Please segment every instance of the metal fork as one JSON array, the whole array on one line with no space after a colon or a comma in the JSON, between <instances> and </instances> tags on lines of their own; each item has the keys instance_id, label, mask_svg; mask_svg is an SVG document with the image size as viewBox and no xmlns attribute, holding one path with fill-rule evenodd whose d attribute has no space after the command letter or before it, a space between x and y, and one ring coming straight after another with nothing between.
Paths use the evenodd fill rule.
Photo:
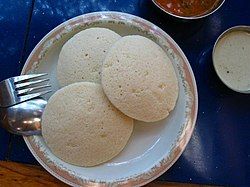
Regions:
<instances>
[{"instance_id":1,"label":"metal fork","mask_svg":"<svg viewBox=\"0 0 250 187\"><path fill-rule=\"evenodd\" d=\"M41 74L37 74L23 75L9 78L0 82L0 107L9 107L23 102L29 100L36 98L52 91L51 89L47 90L44 89L52 86L48 84L42 85L38 85L38 84L46 82L50 80L48 78L40 79L36 79L47 75L47 73L43 73ZM43 91L40 90L45 90Z\"/></svg>"}]
</instances>

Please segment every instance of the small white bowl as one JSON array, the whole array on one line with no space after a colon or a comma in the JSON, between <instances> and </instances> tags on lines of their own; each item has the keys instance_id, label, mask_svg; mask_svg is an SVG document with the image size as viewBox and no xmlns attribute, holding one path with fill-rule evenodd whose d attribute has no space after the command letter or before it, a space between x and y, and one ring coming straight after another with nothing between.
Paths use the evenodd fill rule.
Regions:
<instances>
[{"instance_id":1,"label":"small white bowl","mask_svg":"<svg viewBox=\"0 0 250 187\"><path fill-rule=\"evenodd\" d=\"M214 68L217 74L223 83L229 88L237 92L244 93L250 93L250 26L237 26L230 28L221 34L217 40L214 46L212 55Z\"/></svg>"}]
</instances>

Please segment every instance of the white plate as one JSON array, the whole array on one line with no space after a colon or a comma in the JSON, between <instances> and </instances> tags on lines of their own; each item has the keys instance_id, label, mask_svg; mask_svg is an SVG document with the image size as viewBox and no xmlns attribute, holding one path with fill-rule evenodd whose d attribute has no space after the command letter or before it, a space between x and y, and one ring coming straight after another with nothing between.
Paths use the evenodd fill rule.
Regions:
<instances>
[{"instance_id":1,"label":"white plate","mask_svg":"<svg viewBox=\"0 0 250 187\"><path fill-rule=\"evenodd\" d=\"M135 122L135 129L128 144L122 152L116 157L107 163L94 167L87 168L75 166L64 162L55 156L48 148L44 142L42 136L36 136L24 137L25 142L32 153L37 160L46 170L59 179L67 184L76 186L85 185L128 185L139 186L147 183L156 178L169 169L180 156L187 144L192 134L195 124L197 114L198 102L196 83L193 73L187 59L182 51L170 36L153 24L141 18L132 15L116 12L97 12L76 17L65 22L55 28L44 37L37 45L32 52L27 60L21 74L40 72L48 72L54 92L59 88L55 75L58 56L62 45L73 35L81 30L91 27L104 27L112 29L121 35L137 34L145 36L151 39L160 45L166 52L172 60L178 78L180 91L178 100L175 108L167 119L153 124L140 122Z\"/></svg>"}]
</instances>

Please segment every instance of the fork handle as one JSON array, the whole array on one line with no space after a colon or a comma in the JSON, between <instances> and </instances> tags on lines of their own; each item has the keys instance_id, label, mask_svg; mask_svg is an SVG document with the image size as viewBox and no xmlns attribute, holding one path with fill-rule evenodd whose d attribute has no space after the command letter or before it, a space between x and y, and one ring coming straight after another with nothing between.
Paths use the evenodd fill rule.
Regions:
<instances>
[{"instance_id":1,"label":"fork handle","mask_svg":"<svg viewBox=\"0 0 250 187\"><path fill-rule=\"evenodd\" d=\"M7 81L6 80L1 82L0 83L0 107L9 107L11 106L18 101L18 98L16 97L14 93L15 93L14 82L12 81L11 83L11 80Z\"/></svg>"}]
</instances>

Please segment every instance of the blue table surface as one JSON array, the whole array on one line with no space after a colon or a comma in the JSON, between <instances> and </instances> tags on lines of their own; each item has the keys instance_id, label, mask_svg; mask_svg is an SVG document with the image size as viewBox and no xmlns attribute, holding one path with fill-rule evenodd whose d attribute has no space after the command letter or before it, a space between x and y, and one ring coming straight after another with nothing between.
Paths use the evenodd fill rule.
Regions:
<instances>
[{"instance_id":1,"label":"blue table surface","mask_svg":"<svg viewBox=\"0 0 250 187\"><path fill-rule=\"evenodd\" d=\"M20 1L12 0L0 0L0 80L13 76L18 75L30 52L43 36L56 26L61 23L75 16L95 11L106 11L111 10L125 12L139 16L152 22L167 32L181 47L189 60L194 72L197 82L199 97L199 109L197 123L192 137L187 147L182 155L176 163L165 173L156 180L221 185L246 186L250 186L250 149L249 145L250 123L250 95L236 93L227 88L218 78L212 66L211 54L214 43L219 35L228 28L237 25L250 25L250 0L227 0L223 6L217 12L205 19L199 21L183 22L171 18L156 8L150 0L81 0L77 1L63 0L24 0ZM19 162L34 164L38 164L27 148L22 138L16 135L12 135L0 128L0 160L9 160Z\"/></svg>"}]
</instances>

